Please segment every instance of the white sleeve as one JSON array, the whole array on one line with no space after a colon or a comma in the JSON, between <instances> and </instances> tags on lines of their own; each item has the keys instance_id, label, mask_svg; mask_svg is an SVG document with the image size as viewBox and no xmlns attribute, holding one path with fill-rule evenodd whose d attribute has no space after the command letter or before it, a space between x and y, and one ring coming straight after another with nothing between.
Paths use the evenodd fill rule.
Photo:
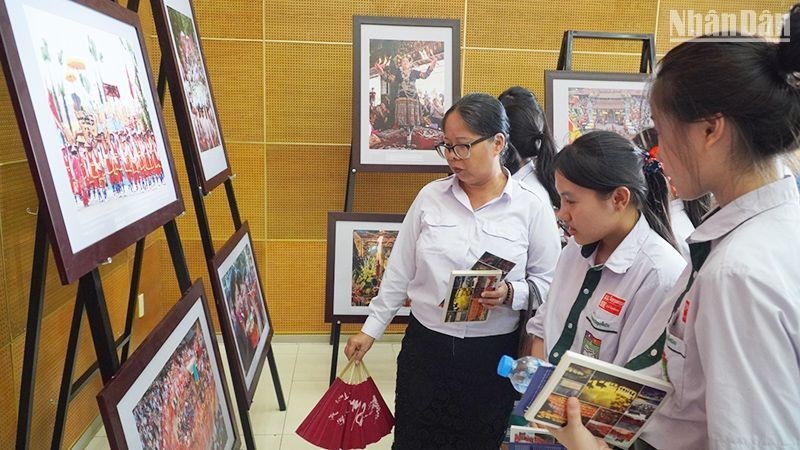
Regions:
<instances>
[{"instance_id":1,"label":"white sleeve","mask_svg":"<svg viewBox=\"0 0 800 450\"><path fill-rule=\"evenodd\" d=\"M407 286L416 274L416 244L420 231L420 225L421 195L418 195L406 214L389 258L388 265L382 279L378 295L371 300L369 307L370 313L363 326L361 331L378 340L407 298Z\"/></svg>"},{"instance_id":2,"label":"white sleeve","mask_svg":"<svg viewBox=\"0 0 800 450\"><path fill-rule=\"evenodd\" d=\"M526 325L526 330L528 334L544 339L544 319L546 312L548 308L549 301L545 301L536 311L535 315L530 319Z\"/></svg>"},{"instance_id":3,"label":"white sleeve","mask_svg":"<svg viewBox=\"0 0 800 450\"><path fill-rule=\"evenodd\" d=\"M554 275L556 266L561 250L560 240L557 223L549 205L542 203L537 214L533 218L529 228L529 244L527 257L526 278L535 284L539 290L542 299L546 298ZM513 310L526 310L529 297L529 288L527 282L520 281L512 283L514 289Z\"/></svg>"},{"instance_id":4,"label":"white sleeve","mask_svg":"<svg viewBox=\"0 0 800 450\"><path fill-rule=\"evenodd\" d=\"M755 273L743 270L729 270L710 274L701 274L696 283L702 284L694 328L702 370L705 375L707 425L710 448L800 448L800 407L797 402L800 397L800 359L798 351L797 291L789 298L792 287L781 286L779 274Z\"/></svg>"}]
</instances>

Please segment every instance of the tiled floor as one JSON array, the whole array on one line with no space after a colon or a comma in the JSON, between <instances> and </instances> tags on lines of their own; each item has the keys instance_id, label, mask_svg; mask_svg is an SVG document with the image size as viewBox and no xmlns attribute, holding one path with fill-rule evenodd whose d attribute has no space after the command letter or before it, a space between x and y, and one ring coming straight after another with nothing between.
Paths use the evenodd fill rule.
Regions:
<instances>
[{"instance_id":1,"label":"tiled floor","mask_svg":"<svg viewBox=\"0 0 800 450\"><path fill-rule=\"evenodd\" d=\"M290 343L288 338L282 337L281 341L272 344L287 406L287 411L279 411L269 367L265 362L254 400L249 411L256 444L259 449L276 450L317 449L295 434L295 430L327 390L332 347L326 343L318 342ZM393 410L396 372L396 358L400 348L399 340L388 338L383 342L376 342L365 358L365 364L389 407ZM85 448L92 450L108 449L109 445L102 427ZM392 436L388 435L368 449L391 449ZM342 354L339 359L338 370L342 370L347 360ZM226 373L229 372L223 356ZM344 349L344 341L339 348Z\"/></svg>"}]
</instances>

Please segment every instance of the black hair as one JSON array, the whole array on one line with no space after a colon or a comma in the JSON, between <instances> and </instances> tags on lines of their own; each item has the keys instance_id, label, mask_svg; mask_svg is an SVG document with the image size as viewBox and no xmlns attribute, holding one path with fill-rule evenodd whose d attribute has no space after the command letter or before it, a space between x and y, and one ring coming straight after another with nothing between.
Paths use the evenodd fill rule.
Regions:
<instances>
[{"instance_id":1,"label":"black hair","mask_svg":"<svg viewBox=\"0 0 800 450\"><path fill-rule=\"evenodd\" d=\"M684 209L691 223L696 227L701 223L704 215L710 210L711 202L711 194L708 193L692 200L683 200ZM658 145L658 135L656 129L651 127L643 130L632 139L633 143L648 152Z\"/></svg>"},{"instance_id":2,"label":"black hair","mask_svg":"<svg viewBox=\"0 0 800 450\"><path fill-rule=\"evenodd\" d=\"M514 174L519 168L520 162L530 158L535 160L536 175L539 181L544 187L548 194L551 202L556 208L560 207L560 197L555 187L554 174L552 163L557 152L554 140L543 111L535 96L531 91L519 86L513 86L502 93L498 98L505 108L510 125L509 148L518 154L518 158L510 158L510 164L506 166Z\"/></svg>"},{"instance_id":3,"label":"black hair","mask_svg":"<svg viewBox=\"0 0 800 450\"><path fill-rule=\"evenodd\" d=\"M652 99L658 109L680 123L689 123L720 115L732 122L735 132L737 161L742 167L767 165L775 156L792 151L798 147L800 132L800 3L793 6L784 25L784 42L774 43L739 34L727 39L716 36L703 36L681 44L669 51L659 64L652 87Z\"/></svg>"},{"instance_id":4,"label":"black hair","mask_svg":"<svg viewBox=\"0 0 800 450\"><path fill-rule=\"evenodd\" d=\"M649 161L647 153L633 144L630 140L610 131L593 131L583 135L562 149L556 156L554 162L554 169L572 183L608 196L619 187L626 187L631 193L631 201L644 216L651 228L676 249L678 247L672 230L668 208L668 182L657 161Z\"/></svg>"},{"instance_id":5,"label":"black hair","mask_svg":"<svg viewBox=\"0 0 800 450\"><path fill-rule=\"evenodd\" d=\"M499 133L505 137L506 145L501 152L500 157L501 164L505 165L508 158L512 157L508 151L509 121L503 105L496 99L488 94L480 93L471 93L462 97L451 106L444 115L442 121L442 128L444 129L449 115L456 111L468 126L470 130L481 136L493 136Z\"/></svg>"}]
</instances>

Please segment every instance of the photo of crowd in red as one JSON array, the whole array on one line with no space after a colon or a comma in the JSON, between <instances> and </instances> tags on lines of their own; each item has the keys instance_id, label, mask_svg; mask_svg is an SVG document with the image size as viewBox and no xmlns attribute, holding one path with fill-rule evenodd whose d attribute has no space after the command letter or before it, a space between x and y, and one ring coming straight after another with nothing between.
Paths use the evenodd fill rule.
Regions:
<instances>
[{"instance_id":1,"label":"photo of crowd in red","mask_svg":"<svg viewBox=\"0 0 800 450\"><path fill-rule=\"evenodd\" d=\"M598 130L612 131L631 139L643 128L643 124L650 119L649 104L643 89L629 90L594 88L568 88L568 116L569 143L588 132Z\"/></svg>"},{"instance_id":2,"label":"photo of crowd in red","mask_svg":"<svg viewBox=\"0 0 800 450\"><path fill-rule=\"evenodd\" d=\"M190 449L223 449L229 439L222 409L224 406L223 399L218 398L216 373L211 362L211 355L205 341L199 319L191 327L160 372L133 409L133 414L140 439L143 448L159 448L175 450Z\"/></svg>"},{"instance_id":3,"label":"photo of crowd in red","mask_svg":"<svg viewBox=\"0 0 800 450\"><path fill-rule=\"evenodd\" d=\"M268 324L265 304L258 281L258 276L252 251L248 237L240 253L236 255L233 263L222 277L222 285L224 300L235 338L237 351L245 376L249 373L260 342L263 334L268 334Z\"/></svg>"},{"instance_id":4,"label":"photo of crowd in red","mask_svg":"<svg viewBox=\"0 0 800 450\"><path fill-rule=\"evenodd\" d=\"M179 72L183 86L183 92L189 106L192 126L199 151L204 152L217 147L221 145L221 135L212 98L195 27L192 18L171 7L167 6L168 15L171 33L178 56L177 60Z\"/></svg>"},{"instance_id":5,"label":"photo of crowd in red","mask_svg":"<svg viewBox=\"0 0 800 450\"><path fill-rule=\"evenodd\" d=\"M369 94L369 121L371 128L369 142L369 149L431 149L444 138L441 129L442 118L449 105L444 105L446 88L444 60L444 42L372 39L368 42L370 47Z\"/></svg>"},{"instance_id":6,"label":"photo of crowd in red","mask_svg":"<svg viewBox=\"0 0 800 450\"><path fill-rule=\"evenodd\" d=\"M37 56L46 91L46 100L53 121L58 131L61 157L74 200L79 209L152 190L164 184L164 167L159 150L142 83L148 83L147 74L140 74L133 47L124 39L114 39L110 42L102 35L87 32L84 39L66 40L41 36Z\"/></svg>"}]
</instances>

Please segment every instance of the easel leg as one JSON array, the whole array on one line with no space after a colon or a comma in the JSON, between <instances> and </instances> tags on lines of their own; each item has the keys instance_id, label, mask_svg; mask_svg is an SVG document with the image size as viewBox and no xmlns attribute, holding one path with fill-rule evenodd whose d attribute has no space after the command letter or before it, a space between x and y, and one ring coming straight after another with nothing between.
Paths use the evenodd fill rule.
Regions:
<instances>
[{"instance_id":1,"label":"easel leg","mask_svg":"<svg viewBox=\"0 0 800 450\"><path fill-rule=\"evenodd\" d=\"M175 220L172 220L164 225L164 229L177 278L181 294L187 291L191 286L191 279L186 262L185 256Z\"/></svg>"},{"instance_id":2,"label":"easel leg","mask_svg":"<svg viewBox=\"0 0 800 450\"><path fill-rule=\"evenodd\" d=\"M94 270L80 278L78 290L78 295L82 297L84 301L95 350L103 384L107 384L116 373L119 368L119 362L105 298L103 292L98 269Z\"/></svg>"},{"instance_id":3,"label":"easel leg","mask_svg":"<svg viewBox=\"0 0 800 450\"><path fill-rule=\"evenodd\" d=\"M332 333L333 337L332 357L331 362L330 374L329 381L329 385L332 385L336 377L337 367L338 363L339 349L341 329L341 321L336 320L334 324L334 328Z\"/></svg>"},{"instance_id":4,"label":"easel leg","mask_svg":"<svg viewBox=\"0 0 800 450\"><path fill-rule=\"evenodd\" d=\"M136 243L134 259L132 271L130 291L126 315L126 321L124 335L128 341L124 344L121 352L120 361L123 362L127 359L131 344L133 320L135 312L138 293L139 283L141 276L141 267L142 267L145 238L143 238Z\"/></svg>"},{"instance_id":5,"label":"easel leg","mask_svg":"<svg viewBox=\"0 0 800 450\"><path fill-rule=\"evenodd\" d=\"M68 409L72 394L72 381L74 370L77 351L78 341L81 332L84 307L84 301L82 296L78 295L76 299L69 337L63 372L62 374L59 398L57 406L51 448L56 449L61 448L65 423Z\"/></svg>"},{"instance_id":6,"label":"easel leg","mask_svg":"<svg viewBox=\"0 0 800 450\"><path fill-rule=\"evenodd\" d=\"M40 213L37 218L31 278L23 365L18 412L18 416L16 440L16 448L20 450L28 448L32 413L33 409L33 399L38 353L38 345L40 340L47 262L48 238L44 221L45 213Z\"/></svg>"},{"instance_id":7,"label":"easel leg","mask_svg":"<svg viewBox=\"0 0 800 450\"><path fill-rule=\"evenodd\" d=\"M286 406L281 384L279 374L277 367L273 350L271 344L268 349L267 358L279 407L280 411L286 411Z\"/></svg>"}]
</instances>

